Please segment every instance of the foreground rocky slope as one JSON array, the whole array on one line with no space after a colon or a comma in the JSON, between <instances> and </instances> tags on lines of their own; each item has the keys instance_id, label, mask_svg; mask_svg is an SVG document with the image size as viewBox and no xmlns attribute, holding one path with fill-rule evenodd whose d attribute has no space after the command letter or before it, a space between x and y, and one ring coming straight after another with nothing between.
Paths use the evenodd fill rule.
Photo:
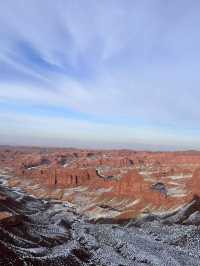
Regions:
<instances>
[{"instance_id":1,"label":"foreground rocky slope","mask_svg":"<svg viewBox=\"0 0 200 266\"><path fill-rule=\"evenodd\" d=\"M8 187L9 181L12 177L2 173L0 179L0 213L8 214L0 218L0 265L92 265L110 265L114 266L131 265L199 265L200 255L199 246L200 240L199 219L191 219L192 214L197 217L196 213L200 211L199 198L195 197L191 202L175 212L162 215L154 215L146 214L145 217L129 221L123 225L106 224L104 220L102 224L89 221L86 217L79 215L74 207L60 201L39 199L29 195L17 187L13 188ZM188 220L190 225L184 225Z\"/></svg>"}]
</instances>

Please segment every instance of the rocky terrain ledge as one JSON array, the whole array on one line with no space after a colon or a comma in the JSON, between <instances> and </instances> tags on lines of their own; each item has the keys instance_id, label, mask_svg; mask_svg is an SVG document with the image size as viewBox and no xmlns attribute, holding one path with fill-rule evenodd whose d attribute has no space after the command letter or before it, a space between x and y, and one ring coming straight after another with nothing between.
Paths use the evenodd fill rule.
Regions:
<instances>
[{"instance_id":1,"label":"rocky terrain ledge","mask_svg":"<svg viewBox=\"0 0 200 266\"><path fill-rule=\"evenodd\" d=\"M0 211L1 215L0 224L0 265L69 265L73 266L80 265L94 265L98 266L103 265L119 266L126 265L199 265L200 255L200 240L199 221L200 201L199 196L195 196L192 201L172 213L156 215L148 214L135 220L131 220L124 225L108 223L91 222L84 215L80 215L74 207L61 201L49 199L47 200L37 198L28 194L18 187L12 188L7 187L10 176L1 173L0 182Z\"/></svg>"}]
</instances>

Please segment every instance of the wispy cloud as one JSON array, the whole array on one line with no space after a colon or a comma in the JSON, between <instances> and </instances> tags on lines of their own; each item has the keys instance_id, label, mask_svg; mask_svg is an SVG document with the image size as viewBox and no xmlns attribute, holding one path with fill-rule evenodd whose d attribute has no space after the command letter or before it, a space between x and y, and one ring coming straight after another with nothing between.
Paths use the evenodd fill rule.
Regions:
<instances>
[{"instance_id":1,"label":"wispy cloud","mask_svg":"<svg viewBox=\"0 0 200 266\"><path fill-rule=\"evenodd\" d=\"M176 132L172 132L158 128L157 129L149 127L137 127L133 128L129 126L121 126L114 124L92 122L85 119L68 118L56 116L52 117L44 115L28 114L8 112L2 112L0 115L2 129L0 134L0 138L5 141L9 141L13 144L22 144L28 142L32 139L36 145L46 145L56 146L57 144L64 145L72 145L76 147L90 147L94 148L99 147L103 148L118 147L124 147L144 149L173 149L177 147L182 148L189 148L200 147L200 143L198 135L191 137L186 135L185 132L180 132L180 136L177 137ZM17 143L20 139L21 143Z\"/></svg>"},{"instance_id":2,"label":"wispy cloud","mask_svg":"<svg viewBox=\"0 0 200 266\"><path fill-rule=\"evenodd\" d=\"M107 120L116 125L116 130L121 133L116 135L115 131L108 128L115 140L128 139L129 143L133 143L135 138L129 138L129 127L134 133L140 127L139 133L145 136L141 138L144 143L149 143L158 137L160 131L171 130L173 138L163 137L159 140L161 144L169 141L194 144L192 140L196 131L200 131L198 124L200 113L198 100L200 95L199 87L200 81L198 71L200 64L200 54L199 50L200 40L199 34L200 18L198 12L200 5L197 1L192 2L176 0L164 2L160 0L150 1L144 0L136 1L61 1L18 0L14 1L8 0L0 3L0 103L26 106L28 112L28 105L45 108L62 108L64 118L73 119L69 110L76 112L80 123L82 114L89 115L90 131L84 129L88 137L88 142L96 139L104 141L101 130L96 126ZM59 131L54 130L55 134L62 136L62 128L54 121ZM186 130L189 135L187 141L181 132ZM75 125L66 120L69 126L76 131ZM141 129L144 125L148 127L147 134ZM1 126L6 132L6 125L1 122ZM68 137L74 136L74 132L69 132ZM63 124L57 116L57 121ZM16 131L19 126L15 123ZM43 132L42 125L39 132ZM84 134L80 134L80 139ZM87 122L82 120L83 124Z\"/></svg>"}]
</instances>

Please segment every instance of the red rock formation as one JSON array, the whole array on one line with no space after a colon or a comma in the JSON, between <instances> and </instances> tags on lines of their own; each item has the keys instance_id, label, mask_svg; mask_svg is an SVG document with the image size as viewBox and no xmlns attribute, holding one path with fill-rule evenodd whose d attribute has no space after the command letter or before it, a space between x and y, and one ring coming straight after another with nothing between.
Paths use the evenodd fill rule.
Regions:
<instances>
[{"instance_id":1,"label":"red rock formation","mask_svg":"<svg viewBox=\"0 0 200 266\"><path fill-rule=\"evenodd\" d=\"M200 152L139 152L126 150L102 151L95 151L72 149L51 149L29 148L0 148L0 168L10 167L17 176L34 180L34 182L44 185L50 188L69 188L81 186L86 187L90 192L94 192L100 189L107 189L107 192L103 192L101 196L102 200L116 198L121 200L126 199L132 201L136 200L139 202L130 210L140 211L146 208L159 209L162 207L166 209L175 207L187 201L192 198L194 194L200 194L199 183L200 185ZM160 192L152 190L151 186L157 182L161 182L166 186L167 196Z\"/></svg>"}]
</instances>

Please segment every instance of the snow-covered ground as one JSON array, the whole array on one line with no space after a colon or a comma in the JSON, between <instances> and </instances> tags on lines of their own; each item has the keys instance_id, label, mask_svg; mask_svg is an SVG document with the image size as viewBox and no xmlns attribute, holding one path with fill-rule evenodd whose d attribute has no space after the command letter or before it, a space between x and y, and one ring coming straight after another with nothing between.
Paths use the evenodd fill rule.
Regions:
<instances>
[{"instance_id":1,"label":"snow-covered ground","mask_svg":"<svg viewBox=\"0 0 200 266\"><path fill-rule=\"evenodd\" d=\"M0 225L0 265L46 265L50 266L57 265L82 266L86 265L95 266L158 265L167 265L165 266L182 265L199 265L200 253L200 231L198 226L194 225L183 225L183 219L188 220L191 215L195 216L196 222L200 218L198 213L199 201L195 200L180 210L177 210L171 213L159 215L147 215L136 221L127 221L125 225L113 224L111 219L107 223L106 218L102 224L96 223L92 223L85 217L80 215L73 205L59 201L37 199L29 195L18 188L11 189L5 186L6 182L0 182L0 209L5 211L7 209L13 213L12 220L5 220ZM131 202L120 202L121 205L126 204L137 204L133 201ZM5 180L3 175L0 180ZM100 213L103 210L99 208Z\"/></svg>"}]
</instances>

